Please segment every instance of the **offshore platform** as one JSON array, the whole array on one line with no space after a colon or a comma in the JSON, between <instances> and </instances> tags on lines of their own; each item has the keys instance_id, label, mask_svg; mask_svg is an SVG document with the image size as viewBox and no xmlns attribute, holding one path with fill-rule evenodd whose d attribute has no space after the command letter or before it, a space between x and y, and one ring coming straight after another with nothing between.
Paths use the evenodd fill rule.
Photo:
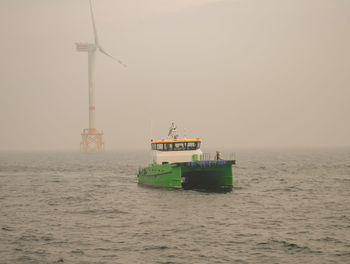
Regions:
<instances>
[{"instance_id":1,"label":"offshore platform","mask_svg":"<svg viewBox=\"0 0 350 264\"><path fill-rule=\"evenodd\" d=\"M103 54L113 59L125 67L127 66L121 61L115 58L106 52L102 47L99 42L94 17L91 0L89 0L90 6L90 10L94 35L94 43L76 43L76 50L79 52L88 52L88 80L89 102L89 128L83 130L81 134L82 138L81 145L81 152L86 153L100 153L104 151L103 132L96 129L95 120L95 97L94 99L95 79L94 71L95 63L96 51L99 51Z\"/></svg>"}]
</instances>

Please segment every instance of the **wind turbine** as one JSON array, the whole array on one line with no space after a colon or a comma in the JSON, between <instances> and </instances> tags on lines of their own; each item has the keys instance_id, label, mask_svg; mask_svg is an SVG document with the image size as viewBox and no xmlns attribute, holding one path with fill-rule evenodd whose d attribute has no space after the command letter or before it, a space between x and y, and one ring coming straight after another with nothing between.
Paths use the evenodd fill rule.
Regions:
<instances>
[{"instance_id":1,"label":"wind turbine","mask_svg":"<svg viewBox=\"0 0 350 264\"><path fill-rule=\"evenodd\" d=\"M89 0L90 6L90 10L92 22L94 37L94 43L76 43L76 50L79 52L88 52L88 80L89 102L89 129L83 129L82 134L81 151L85 153L88 152L103 152L104 143L103 143L102 139L103 131L99 132L96 128L95 123L95 100L94 96L95 76L95 63L96 51L99 51L103 54L111 58L116 61L125 67L127 66L121 61L115 58L111 55L106 52L102 47L99 42L94 17L91 0Z\"/></svg>"}]
</instances>

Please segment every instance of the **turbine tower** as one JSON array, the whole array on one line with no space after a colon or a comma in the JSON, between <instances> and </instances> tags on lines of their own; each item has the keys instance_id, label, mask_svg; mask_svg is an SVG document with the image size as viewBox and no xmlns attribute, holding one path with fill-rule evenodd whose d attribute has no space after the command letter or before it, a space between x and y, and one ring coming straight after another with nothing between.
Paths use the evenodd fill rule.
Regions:
<instances>
[{"instance_id":1,"label":"turbine tower","mask_svg":"<svg viewBox=\"0 0 350 264\"><path fill-rule=\"evenodd\" d=\"M95 124L95 101L94 94L95 78L94 73L96 52L97 50L109 57L113 59L125 67L127 66L121 61L115 58L106 52L102 47L99 42L92 7L91 0L89 0L90 6L90 10L94 35L94 43L76 43L76 50L79 52L88 52L88 80L89 102L89 128L83 130L81 134L82 138L81 147L81 152L85 153L94 152L103 152L104 147L104 143L102 139L103 133L97 130Z\"/></svg>"}]
</instances>

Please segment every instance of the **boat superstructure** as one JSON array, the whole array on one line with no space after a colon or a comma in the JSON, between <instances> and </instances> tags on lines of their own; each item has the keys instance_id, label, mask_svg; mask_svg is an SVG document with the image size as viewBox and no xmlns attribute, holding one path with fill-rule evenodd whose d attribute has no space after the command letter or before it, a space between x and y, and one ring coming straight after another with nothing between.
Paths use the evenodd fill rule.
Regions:
<instances>
[{"instance_id":1,"label":"boat superstructure","mask_svg":"<svg viewBox=\"0 0 350 264\"><path fill-rule=\"evenodd\" d=\"M222 159L218 151L214 158L210 160L210 155L203 153L200 148L202 140L198 138L193 139L179 138L177 133L175 124L173 123L169 130L168 138L166 139L151 141L151 164L147 167L139 169L138 176L138 181L140 184L157 187L182 188L189 185L202 186L202 185L211 186L222 186L233 187L233 174L232 165L236 163L233 158L226 160Z\"/></svg>"}]
</instances>

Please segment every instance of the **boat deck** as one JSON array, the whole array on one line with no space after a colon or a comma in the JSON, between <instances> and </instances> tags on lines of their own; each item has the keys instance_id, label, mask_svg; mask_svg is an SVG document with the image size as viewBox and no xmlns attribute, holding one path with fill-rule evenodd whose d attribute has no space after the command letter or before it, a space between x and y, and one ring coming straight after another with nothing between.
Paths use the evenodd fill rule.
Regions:
<instances>
[{"instance_id":1,"label":"boat deck","mask_svg":"<svg viewBox=\"0 0 350 264\"><path fill-rule=\"evenodd\" d=\"M202 167L200 168L209 167L219 166L228 165L235 165L237 161L233 160L199 160L201 161L184 162L176 163L178 166L183 167Z\"/></svg>"}]
</instances>

